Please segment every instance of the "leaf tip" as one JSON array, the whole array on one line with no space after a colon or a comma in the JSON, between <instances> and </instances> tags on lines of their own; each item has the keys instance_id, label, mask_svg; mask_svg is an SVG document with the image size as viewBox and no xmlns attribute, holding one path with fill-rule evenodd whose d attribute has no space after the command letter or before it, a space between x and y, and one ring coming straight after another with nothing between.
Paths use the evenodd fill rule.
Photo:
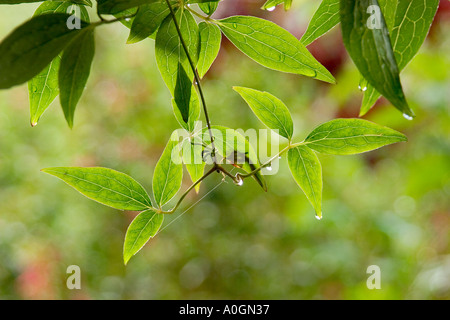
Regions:
<instances>
[{"instance_id":1,"label":"leaf tip","mask_svg":"<svg viewBox=\"0 0 450 320\"><path fill-rule=\"evenodd\" d=\"M416 117L415 113L410 109L407 110L407 111L403 113L403 117L407 120L411 121L412 120Z\"/></svg>"},{"instance_id":2,"label":"leaf tip","mask_svg":"<svg viewBox=\"0 0 450 320\"><path fill-rule=\"evenodd\" d=\"M334 76L331 75L331 73L330 73L331 77L327 77L327 81L326 79L325 81L331 84L336 85L337 83L337 81Z\"/></svg>"},{"instance_id":3,"label":"leaf tip","mask_svg":"<svg viewBox=\"0 0 450 320\"><path fill-rule=\"evenodd\" d=\"M125 253L123 258L124 260L124 266L127 266L128 263L131 258L131 256L126 254Z\"/></svg>"},{"instance_id":4,"label":"leaf tip","mask_svg":"<svg viewBox=\"0 0 450 320\"><path fill-rule=\"evenodd\" d=\"M359 118L360 116L360 118L366 115L368 111L364 110L363 109L362 107L358 115Z\"/></svg>"},{"instance_id":5,"label":"leaf tip","mask_svg":"<svg viewBox=\"0 0 450 320\"><path fill-rule=\"evenodd\" d=\"M240 90L243 88L238 86L233 86L232 88L235 92L240 93Z\"/></svg>"},{"instance_id":6,"label":"leaf tip","mask_svg":"<svg viewBox=\"0 0 450 320\"><path fill-rule=\"evenodd\" d=\"M129 37L126 42L127 45L135 44L137 41L135 41L133 37Z\"/></svg>"},{"instance_id":7,"label":"leaf tip","mask_svg":"<svg viewBox=\"0 0 450 320\"><path fill-rule=\"evenodd\" d=\"M57 172L58 174L58 169L62 169L61 168L55 167L49 167L51 168L46 168L40 169L40 172L46 173L51 175L56 176Z\"/></svg>"},{"instance_id":8,"label":"leaf tip","mask_svg":"<svg viewBox=\"0 0 450 320\"><path fill-rule=\"evenodd\" d=\"M406 135L402 134L401 134L399 138L400 138L400 142L408 142L408 139Z\"/></svg>"}]
</instances>

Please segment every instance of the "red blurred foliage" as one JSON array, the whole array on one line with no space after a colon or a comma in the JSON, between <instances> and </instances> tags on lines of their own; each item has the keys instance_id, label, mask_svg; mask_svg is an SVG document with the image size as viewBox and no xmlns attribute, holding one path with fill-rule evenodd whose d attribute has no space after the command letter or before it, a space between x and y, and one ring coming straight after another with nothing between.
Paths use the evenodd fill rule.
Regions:
<instances>
[{"instance_id":1,"label":"red blurred foliage","mask_svg":"<svg viewBox=\"0 0 450 320\"><path fill-rule=\"evenodd\" d=\"M446 0L441 0L439 4L439 7L429 34L429 40L433 42L438 41L440 40L436 38L440 35L438 35L438 31L442 26L445 22L449 23L450 19L450 1Z\"/></svg>"},{"instance_id":2,"label":"red blurred foliage","mask_svg":"<svg viewBox=\"0 0 450 320\"><path fill-rule=\"evenodd\" d=\"M53 267L54 263L49 263L50 259L46 261L42 260L38 260L28 265L16 280L16 289L20 297L26 300L49 300L54 299L57 295L53 286L52 278L55 273L55 271Z\"/></svg>"}]
</instances>

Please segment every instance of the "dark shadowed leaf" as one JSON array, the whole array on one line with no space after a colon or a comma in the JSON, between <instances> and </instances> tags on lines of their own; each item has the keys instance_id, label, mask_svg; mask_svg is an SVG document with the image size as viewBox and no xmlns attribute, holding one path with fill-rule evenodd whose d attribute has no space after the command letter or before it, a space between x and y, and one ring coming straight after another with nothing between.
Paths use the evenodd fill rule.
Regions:
<instances>
[{"instance_id":1,"label":"dark shadowed leaf","mask_svg":"<svg viewBox=\"0 0 450 320\"><path fill-rule=\"evenodd\" d=\"M400 71L404 69L417 53L422 45L429 31L439 4L439 0L422 1L420 0L401 0L397 1L389 0L382 0L386 3L382 6L382 10L385 15L396 60ZM365 91L360 114L361 116L367 113L380 97L380 95L373 86L369 85Z\"/></svg>"},{"instance_id":2,"label":"dark shadowed leaf","mask_svg":"<svg viewBox=\"0 0 450 320\"><path fill-rule=\"evenodd\" d=\"M74 115L76 107L81 97L90 74L91 66L95 52L95 48L94 29L88 29L84 30L65 50L62 57L59 72L60 102L66 119L69 126L73 128Z\"/></svg>"},{"instance_id":3,"label":"dark shadowed leaf","mask_svg":"<svg viewBox=\"0 0 450 320\"><path fill-rule=\"evenodd\" d=\"M157 33L155 44L155 53L157 64L163 79L173 96L177 79L179 62L181 63L189 79L193 80L194 76L193 72L179 37L173 20L170 14L162 23ZM182 36L195 66L198 60L199 36L198 26L191 13L185 10L178 9L175 14Z\"/></svg>"},{"instance_id":4,"label":"dark shadowed leaf","mask_svg":"<svg viewBox=\"0 0 450 320\"><path fill-rule=\"evenodd\" d=\"M61 53L53 59L48 66L28 82L28 86L30 105L30 121L32 126L36 125L42 115L54 100L59 93L58 73L62 54ZM66 13L68 9L72 6L72 3L67 1L63 2L59 1L46 1L39 6L34 15L35 16L46 14L59 13ZM89 16L85 7L80 7L81 20L89 22Z\"/></svg>"},{"instance_id":5,"label":"dark shadowed leaf","mask_svg":"<svg viewBox=\"0 0 450 320\"><path fill-rule=\"evenodd\" d=\"M387 26L379 5L376 0L360 0L354 1L340 0L340 11L343 39L348 52L360 72L367 81L371 85L391 102L395 107L408 116L413 117L414 114L408 105L404 95L399 75L399 69L395 58L388 31Z\"/></svg>"},{"instance_id":6,"label":"dark shadowed leaf","mask_svg":"<svg viewBox=\"0 0 450 320\"><path fill-rule=\"evenodd\" d=\"M165 18L169 15L170 11L165 2L158 2L152 4L144 5L140 7L133 21L131 28L129 37L126 43L130 44L138 42L145 39L155 33Z\"/></svg>"},{"instance_id":7,"label":"dark shadowed leaf","mask_svg":"<svg viewBox=\"0 0 450 320\"><path fill-rule=\"evenodd\" d=\"M6 89L23 83L31 79L40 73L82 30L75 29L71 30L67 28L67 22L70 17L68 14L57 13L38 16L34 17L13 31L0 45L0 89ZM82 20L81 27L85 28L88 24Z\"/></svg>"},{"instance_id":8,"label":"dark shadowed leaf","mask_svg":"<svg viewBox=\"0 0 450 320\"><path fill-rule=\"evenodd\" d=\"M137 7L142 5L154 3L160 0L97 0L97 7L98 13L103 14L109 14L114 15L131 8Z\"/></svg>"}]
</instances>

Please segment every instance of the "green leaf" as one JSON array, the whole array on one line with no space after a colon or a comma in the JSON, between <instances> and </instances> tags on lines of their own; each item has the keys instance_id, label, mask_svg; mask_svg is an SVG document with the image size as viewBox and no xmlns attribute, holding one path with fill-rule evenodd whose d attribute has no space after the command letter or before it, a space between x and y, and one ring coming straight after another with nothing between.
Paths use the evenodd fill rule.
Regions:
<instances>
[{"instance_id":1,"label":"green leaf","mask_svg":"<svg viewBox=\"0 0 450 320\"><path fill-rule=\"evenodd\" d=\"M200 45L200 53L197 66L198 72L201 79L208 71L215 60L219 52L221 44L221 34L220 29L215 25L210 23L204 22L199 23Z\"/></svg>"},{"instance_id":2,"label":"green leaf","mask_svg":"<svg viewBox=\"0 0 450 320\"><path fill-rule=\"evenodd\" d=\"M30 105L30 121L32 126L36 126L40 118L45 111L59 94L58 77L59 66L60 64L61 55L57 55L44 70L28 82L28 86ZM72 5L70 2L66 2L46 1L38 7L34 15L37 16L45 14L60 13L66 13L68 8Z\"/></svg>"},{"instance_id":3,"label":"green leaf","mask_svg":"<svg viewBox=\"0 0 450 320\"><path fill-rule=\"evenodd\" d=\"M361 117L365 115L374 105L380 97L381 96L369 83L365 88L361 107L359 115Z\"/></svg>"},{"instance_id":4,"label":"green leaf","mask_svg":"<svg viewBox=\"0 0 450 320\"><path fill-rule=\"evenodd\" d=\"M87 6L92 7L92 3L91 0L69 0L72 2L77 4L81 4Z\"/></svg>"},{"instance_id":5,"label":"green leaf","mask_svg":"<svg viewBox=\"0 0 450 320\"><path fill-rule=\"evenodd\" d=\"M202 177L204 173L204 169L206 165L202 158L202 150L203 150L200 139L194 139L193 143L189 140L185 140L183 143L183 148L182 152L183 156L183 161L189 174L193 183L197 182ZM200 186L200 182L195 188L195 189L198 194Z\"/></svg>"},{"instance_id":6,"label":"green leaf","mask_svg":"<svg viewBox=\"0 0 450 320\"><path fill-rule=\"evenodd\" d=\"M395 58L386 24L378 3L376 0L364 0L350 1L340 0L340 13L343 37L344 43L350 56L361 73L367 81L370 84L388 99L395 107L408 116L413 117L414 113L409 107L405 98L399 76L399 69ZM369 28L368 24L375 22L379 26L375 26ZM370 9L374 10L372 13Z\"/></svg>"},{"instance_id":7,"label":"green leaf","mask_svg":"<svg viewBox=\"0 0 450 320\"><path fill-rule=\"evenodd\" d=\"M147 242L156 235L160 228L162 224L164 219L164 215L156 213L153 209L151 209L140 213L131 223L128 228L125 239L123 253L124 263L126 266L132 256L134 256L140 249L144 247Z\"/></svg>"},{"instance_id":8,"label":"green leaf","mask_svg":"<svg viewBox=\"0 0 450 320\"><path fill-rule=\"evenodd\" d=\"M193 84L194 74L178 34L175 24L170 14L162 23L156 35L155 48L155 53L158 66L162 77L174 98L173 102L174 112L177 119L184 128L189 131L193 130L194 124L200 113L200 108L198 96ZM199 50L199 33L198 26L191 13L183 9L180 9L175 12L175 16L181 31L182 37L188 49L188 51L194 65L197 65Z\"/></svg>"},{"instance_id":9,"label":"green leaf","mask_svg":"<svg viewBox=\"0 0 450 320\"><path fill-rule=\"evenodd\" d=\"M240 50L252 59L264 66L278 71L303 75L327 82L334 83L335 81L333 77L311 54L291 33L272 22L260 18L249 16L233 16L217 22L222 31L231 42Z\"/></svg>"},{"instance_id":10,"label":"green leaf","mask_svg":"<svg viewBox=\"0 0 450 320\"><path fill-rule=\"evenodd\" d=\"M263 6L262 7L263 10L267 10L270 11L274 9L277 5L284 3L284 7L286 11L290 10L292 4L292 0L267 0Z\"/></svg>"},{"instance_id":11,"label":"green leaf","mask_svg":"<svg viewBox=\"0 0 450 320\"><path fill-rule=\"evenodd\" d=\"M120 210L140 211L152 208L150 199L143 187L137 182L126 174L115 171L111 169L95 167L93 168L69 167L56 167L44 169L42 171L57 177L65 182L87 197L100 203Z\"/></svg>"},{"instance_id":12,"label":"green leaf","mask_svg":"<svg viewBox=\"0 0 450 320\"><path fill-rule=\"evenodd\" d=\"M0 4L16 4L27 3L40 2L43 0L0 0Z\"/></svg>"},{"instance_id":13,"label":"green leaf","mask_svg":"<svg viewBox=\"0 0 450 320\"><path fill-rule=\"evenodd\" d=\"M115 18L120 19L120 23L126 27L130 29L131 29L133 23L138 10L138 8L130 8L114 15ZM123 18L125 17L130 17L128 18ZM150 37L153 36L155 35L151 35Z\"/></svg>"},{"instance_id":14,"label":"green leaf","mask_svg":"<svg viewBox=\"0 0 450 320\"><path fill-rule=\"evenodd\" d=\"M145 39L155 33L165 18L170 14L170 10L165 2L164 3L155 3L139 7L137 14L134 19L131 28L129 37L127 41L128 44L136 43L140 41Z\"/></svg>"},{"instance_id":15,"label":"green leaf","mask_svg":"<svg viewBox=\"0 0 450 320\"><path fill-rule=\"evenodd\" d=\"M161 207L172 199L177 193L181 187L183 174L183 170L178 139L178 135L174 132L155 168L153 179L153 191L156 202L159 207Z\"/></svg>"},{"instance_id":16,"label":"green leaf","mask_svg":"<svg viewBox=\"0 0 450 320\"><path fill-rule=\"evenodd\" d=\"M59 72L60 102L69 127L73 128L73 122L75 110L83 92L88 79L89 78L91 66L95 52L95 48L94 29L88 28L83 31L65 50L62 57Z\"/></svg>"},{"instance_id":17,"label":"green leaf","mask_svg":"<svg viewBox=\"0 0 450 320\"><path fill-rule=\"evenodd\" d=\"M59 94L58 78L58 74L60 62L60 56L57 56L41 73L28 82L28 86L30 105L30 122L33 127L37 125L39 120L42 115Z\"/></svg>"},{"instance_id":18,"label":"green leaf","mask_svg":"<svg viewBox=\"0 0 450 320\"><path fill-rule=\"evenodd\" d=\"M155 3L160 0L97 0L97 9L99 14L109 14L114 15L126 10L132 8L147 4Z\"/></svg>"},{"instance_id":19,"label":"green leaf","mask_svg":"<svg viewBox=\"0 0 450 320\"><path fill-rule=\"evenodd\" d=\"M388 0L382 8L384 15L389 14L392 16L386 19L395 56L400 71L404 69L417 53L425 40L429 31L439 4L439 0L424 1L418 0L400 0L396 1ZM367 113L380 97L380 95L373 86L368 85L364 95L363 101L360 114L361 116Z\"/></svg>"},{"instance_id":20,"label":"green leaf","mask_svg":"<svg viewBox=\"0 0 450 320\"><path fill-rule=\"evenodd\" d=\"M339 9L340 8L339 4L340 0L323 0L311 20L305 33L301 39L302 44L306 46L310 44L314 41L328 32L332 29L338 24L340 20Z\"/></svg>"},{"instance_id":21,"label":"green leaf","mask_svg":"<svg viewBox=\"0 0 450 320\"><path fill-rule=\"evenodd\" d=\"M291 141L293 134L293 122L289 110L283 102L269 93L263 92L248 88L238 87L234 87L234 90L238 92L247 103L258 118L268 127L273 130L278 130L278 134Z\"/></svg>"},{"instance_id":22,"label":"green leaf","mask_svg":"<svg viewBox=\"0 0 450 320\"><path fill-rule=\"evenodd\" d=\"M45 14L62 13L68 13L67 10L74 4L68 1L64 1L60 0L62 1L44 1L36 10L33 16L33 17Z\"/></svg>"},{"instance_id":23,"label":"green leaf","mask_svg":"<svg viewBox=\"0 0 450 320\"><path fill-rule=\"evenodd\" d=\"M71 15L66 14L56 13L34 17L13 31L0 45L0 89L6 89L23 83L31 79L40 73L70 42L74 37L80 33L82 29L69 30L66 24ZM81 24L82 28L86 27L88 24L82 21Z\"/></svg>"},{"instance_id":24,"label":"green leaf","mask_svg":"<svg viewBox=\"0 0 450 320\"><path fill-rule=\"evenodd\" d=\"M68 2L70 6L70 4L78 4L87 6L92 7L92 3L91 0L72 0L68 1L62 0L51 0L47 1L41 0L0 0L0 5L3 4L19 4L24 3L45 2L42 4L49 3Z\"/></svg>"},{"instance_id":25,"label":"green leaf","mask_svg":"<svg viewBox=\"0 0 450 320\"><path fill-rule=\"evenodd\" d=\"M321 164L316 154L312 150L305 146L299 146L288 150L288 162L290 170L295 180L302 190L312 205L318 218L322 218L322 191L323 187L322 176L322 169Z\"/></svg>"},{"instance_id":26,"label":"green leaf","mask_svg":"<svg viewBox=\"0 0 450 320\"><path fill-rule=\"evenodd\" d=\"M68 2L70 2L74 4L76 4L92 7L92 1L90 0L68 0ZM60 0L52 0L56 2L57 1L62 1ZM49 2L51 1L47 1L45 2ZM64 1L66 0L61 0Z\"/></svg>"},{"instance_id":27,"label":"green leaf","mask_svg":"<svg viewBox=\"0 0 450 320\"><path fill-rule=\"evenodd\" d=\"M439 0L429 0L425 1L413 0L400 0L394 1L397 5L395 9L395 18L391 33L392 44L394 49L395 55L399 68L402 69L407 66L407 65L417 53L427 36L439 5Z\"/></svg>"},{"instance_id":28,"label":"green leaf","mask_svg":"<svg viewBox=\"0 0 450 320\"><path fill-rule=\"evenodd\" d=\"M205 4L213 3L217 3L221 0L187 0L186 2L190 4L193 3L197 3L198 5Z\"/></svg>"},{"instance_id":29,"label":"green leaf","mask_svg":"<svg viewBox=\"0 0 450 320\"><path fill-rule=\"evenodd\" d=\"M218 6L219 2L220 1L216 1L214 2L206 2L198 3L199 8L206 14L209 16L211 16L216 10Z\"/></svg>"},{"instance_id":30,"label":"green leaf","mask_svg":"<svg viewBox=\"0 0 450 320\"><path fill-rule=\"evenodd\" d=\"M347 155L361 153L373 150L389 144L405 141L407 141L406 136L390 128L386 127L361 119L336 119L325 123L313 130L305 140L307 146L316 151L327 154L342 155Z\"/></svg>"},{"instance_id":31,"label":"green leaf","mask_svg":"<svg viewBox=\"0 0 450 320\"><path fill-rule=\"evenodd\" d=\"M173 20L170 14L162 23L156 35L155 48L155 54L158 67L163 79L173 96L177 80L179 62L180 62L189 78L193 81L194 75L179 37ZM183 9L178 9L175 14L182 36L195 66L198 60L199 42L199 35L198 26L191 13Z\"/></svg>"},{"instance_id":32,"label":"green leaf","mask_svg":"<svg viewBox=\"0 0 450 320\"><path fill-rule=\"evenodd\" d=\"M190 4L195 3L199 4L212 3L217 3L221 0L187 0L189 1L185 1Z\"/></svg>"}]
</instances>

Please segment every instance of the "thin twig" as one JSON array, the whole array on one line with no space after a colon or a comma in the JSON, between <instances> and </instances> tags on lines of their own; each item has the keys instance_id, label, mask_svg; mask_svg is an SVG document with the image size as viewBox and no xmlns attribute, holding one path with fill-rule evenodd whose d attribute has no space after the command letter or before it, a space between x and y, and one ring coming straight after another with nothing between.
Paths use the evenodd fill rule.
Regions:
<instances>
[{"instance_id":1,"label":"thin twig","mask_svg":"<svg viewBox=\"0 0 450 320\"><path fill-rule=\"evenodd\" d=\"M210 136L212 147L214 151L214 138L212 133L211 124L207 108L206 101L202 88L200 78L198 74L197 69L194 63L190 54L187 46L182 36L181 30L179 25L174 11L169 1L170 0L165 0L168 6L176 29L181 43L188 59L191 68L194 74L196 86L198 90L201 99L207 125ZM213 160L216 165L216 159L214 158Z\"/></svg>"}]
</instances>

